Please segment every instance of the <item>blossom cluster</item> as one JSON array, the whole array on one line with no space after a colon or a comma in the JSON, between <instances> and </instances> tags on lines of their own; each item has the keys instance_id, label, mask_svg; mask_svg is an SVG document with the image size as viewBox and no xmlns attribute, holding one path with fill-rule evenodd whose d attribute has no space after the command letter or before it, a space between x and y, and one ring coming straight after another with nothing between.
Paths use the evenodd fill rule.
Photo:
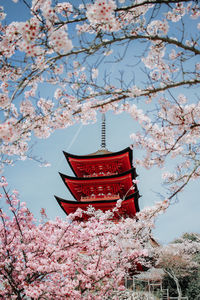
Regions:
<instances>
[{"instance_id":1,"label":"blossom cluster","mask_svg":"<svg viewBox=\"0 0 200 300\"><path fill-rule=\"evenodd\" d=\"M191 273L194 269L198 269L199 265L197 261L194 260L194 256L199 253L200 249L200 242L199 237L198 235L194 235L195 240L191 240L183 237L179 239L174 243L172 243L168 245L166 245L159 249L159 255L158 253L159 258L157 262L158 265L163 268L164 271L171 271L174 275L182 277L187 276L190 271Z\"/></svg>"},{"instance_id":2,"label":"blossom cluster","mask_svg":"<svg viewBox=\"0 0 200 300\"><path fill-rule=\"evenodd\" d=\"M148 117L134 105L130 108L126 106L133 118L139 122L147 134L146 136L139 132L131 134L131 139L132 137L134 147L138 147L146 151L146 157L142 160L137 160L137 162L147 168L149 168L154 165L163 167L168 156L175 158L179 157L179 162L174 172L164 171L163 178L165 182L171 185L170 189L174 192L180 190L180 184L184 187L189 177L194 179L199 178L199 166L196 162L198 156L197 145L199 143L200 125L200 111L199 109L200 105L199 101L195 104L188 104L187 98L181 93L177 98L177 102L173 104L166 99L160 98L160 109L158 113L160 120L160 125L157 123L153 124L150 118ZM193 146L190 145L195 145L193 151Z\"/></svg>"},{"instance_id":3,"label":"blossom cluster","mask_svg":"<svg viewBox=\"0 0 200 300\"><path fill-rule=\"evenodd\" d=\"M23 52L24 52L29 56L34 56L38 55L42 53L42 49L38 44L36 41L38 37L40 30L40 24L39 20L35 17L34 17L29 20L29 22L13 22L9 25L7 27L5 31L5 34L1 41L0 46L3 52L6 57L9 57L13 55L16 49L18 49Z\"/></svg>"},{"instance_id":4,"label":"blossom cluster","mask_svg":"<svg viewBox=\"0 0 200 300\"><path fill-rule=\"evenodd\" d=\"M116 5L114 0L98 0L93 4L88 4L87 7L86 17L87 17L89 22L98 30L111 31L116 31L120 29L119 24L117 20L114 15L114 12L116 8Z\"/></svg>"},{"instance_id":5,"label":"blossom cluster","mask_svg":"<svg viewBox=\"0 0 200 300\"><path fill-rule=\"evenodd\" d=\"M72 43L70 39L68 37L66 29L63 27L49 32L49 44L52 49L56 52L57 52L65 54L72 50L72 46L73 48Z\"/></svg>"},{"instance_id":6,"label":"blossom cluster","mask_svg":"<svg viewBox=\"0 0 200 300\"><path fill-rule=\"evenodd\" d=\"M161 203L140 213L136 219L122 219L117 223L113 222L111 210L105 213L89 208L87 212L90 217L87 222L78 222L74 220L83 213L80 208L65 221L59 218L54 221L47 220L45 210L41 209L42 217L41 223L37 224L32 213L28 209L25 203L20 203L17 191L6 192L7 181L2 177L0 184L3 189L10 213L0 210L0 262L1 266L0 283L0 295L4 298L13 298L17 296L28 297L35 299L42 297L58 299L65 297L72 299L101 299L106 296L112 296L123 290L123 279L126 273L131 268L133 272L139 264L149 265L146 259L153 251L149 243L149 239L154 220L157 214L166 209L166 204Z\"/></svg>"}]
</instances>

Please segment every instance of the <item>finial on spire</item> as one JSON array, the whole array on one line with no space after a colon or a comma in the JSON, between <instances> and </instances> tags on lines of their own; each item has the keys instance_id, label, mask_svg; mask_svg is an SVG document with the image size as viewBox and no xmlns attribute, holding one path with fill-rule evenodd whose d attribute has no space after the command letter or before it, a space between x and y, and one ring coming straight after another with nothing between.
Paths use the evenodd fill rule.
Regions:
<instances>
[{"instance_id":1,"label":"finial on spire","mask_svg":"<svg viewBox=\"0 0 200 300\"><path fill-rule=\"evenodd\" d=\"M102 119L101 134L101 149L106 149L106 122L105 113L102 113Z\"/></svg>"}]
</instances>

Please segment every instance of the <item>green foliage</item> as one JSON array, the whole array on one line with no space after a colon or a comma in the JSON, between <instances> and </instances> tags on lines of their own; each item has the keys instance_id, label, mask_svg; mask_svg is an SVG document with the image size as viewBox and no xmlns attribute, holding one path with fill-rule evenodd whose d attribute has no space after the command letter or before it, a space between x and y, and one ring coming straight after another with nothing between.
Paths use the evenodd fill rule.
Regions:
<instances>
[{"instance_id":1,"label":"green foliage","mask_svg":"<svg viewBox=\"0 0 200 300\"><path fill-rule=\"evenodd\" d=\"M195 233L184 233L181 237L173 241L174 244L178 243L182 243L184 241L182 240L187 240L195 242L199 241L199 234Z\"/></svg>"},{"instance_id":2,"label":"green foliage","mask_svg":"<svg viewBox=\"0 0 200 300\"><path fill-rule=\"evenodd\" d=\"M186 290L186 296L188 296L190 300L191 299L199 299L200 295L200 254L197 254L194 258L195 261L199 263L199 267L197 271L194 272L190 277L190 281L187 289Z\"/></svg>"},{"instance_id":3,"label":"green foliage","mask_svg":"<svg viewBox=\"0 0 200 300\"><path fill-rule=\"evenodd\" d=\"M175 297L177 297L177 288L175 283L173 279L170 277L166 275L163 280L163 287L164 289L168 289L169 291L170 296ZM190 281L190 277L188 276L189 277L184 277L179 279L179 284L180 284L183 296L187 295L186 294L186 291L189 286Z\"/></svg>"},{"instance_id":4,"label":"green foliage","mask_svg":"<svg viewBox=\"0 0 200 300\"><path fill-rule=\"evenodd\" d=\"M189 283L188 287L185 292L185 295L188 296L189 300L190 299L196 300L199 299L200 295L200 276L197 278L193 277Z\"/></svg>"}]
</instances>

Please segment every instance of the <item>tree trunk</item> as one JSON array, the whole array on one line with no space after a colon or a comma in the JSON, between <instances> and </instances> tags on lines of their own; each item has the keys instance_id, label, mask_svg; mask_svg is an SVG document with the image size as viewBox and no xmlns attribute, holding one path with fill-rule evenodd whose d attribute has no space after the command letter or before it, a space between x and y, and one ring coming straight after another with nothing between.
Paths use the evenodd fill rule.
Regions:
<instances>
[{"instance_id":1,"label":"tree trunk","mask_svg":"<svg viewBox=\"0 0 200 300\"><path fill-rule=\"evenodd\" d=\"M177 291L178 295L178 300L181 300L182 296L182 291L178 280L176 276L173 276L174 281L176 284Z\"/></svg>"},{"instance_id":2,"label":"tree trunk","mask_svg":"<svg viewBox=\"0 0 200 300\"><path fill-rule=\"evenodd\" d=\"M165 270L167 269L163 270L173 279L176 285L177 292L178 296L178 300L181 300L182 296L182 292L181 287L179 283L179 281L177 277L173 271L174 270Z\"/></svg>"}]
</instances>

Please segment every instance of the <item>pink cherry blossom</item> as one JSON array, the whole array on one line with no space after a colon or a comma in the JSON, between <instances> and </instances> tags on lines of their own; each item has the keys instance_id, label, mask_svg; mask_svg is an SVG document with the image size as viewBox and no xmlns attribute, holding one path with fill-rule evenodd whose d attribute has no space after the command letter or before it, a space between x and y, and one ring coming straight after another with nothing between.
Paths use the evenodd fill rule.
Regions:
<instances>
[{"instance_id":1,"label":"pink cherry blossom","mask_svg":"<svg viewBox=\"0 0 200 300\"><path fill-rule=\"evenodd\" d=\"M61 28L56 30L55 30L49 33L49 43L53 50L60 53L67 53L73 48L71 40L68 37L67 31L63 28Z\"/></svg>"},{"instance_id":2,"label":"pink cherry blossom","mask_svg":"<svg viewBox=\"0 0 200 300\"><path fill-rule=\"evenodd\" d=\"M14 297L30 297L35 298L44 297L58 299L65 297L72 299L101 299L106 296L119 295L125 289L123 285L123 278L130 268L134 271L138 264L150 266L149 257L154 251L148 242L155 217L161 212L166 210L169 202L158 203L155 207L147 208L139 213L136 219L122 219L116 223L111 220L113 213L120 205L120 200L113 212L109 211L105 213L89 208L87 212L90 217L87 222L78 222L73 220L76 216L80 216L82 212L80 209L64 221L57 217L55 221L48 220L45 211L41 210L42 218L41 223L36 222L33 215L28 209L25 204L20 202L16 191L10 194L6 191L6 179L2 176L1 184L10 212L8 216L1 208L0 213L1 222L0 227L0 262L2 271L0 277L1 288L0 295L7 298ZM144 228L144 219L147 224Z\"/></svg>"},{"instance_id":3,"label":"pink cherry blossom","mask_svg":"<svg viewBox=\"0 0 200 300\"><path fill-rule=\"evenodd\" d=\"M116 7L115 1L111 0L96 0L94 4L88 4L87 7L87 11L86 15L89 21L92 25L96 25L97 30L102 29L108 31L115 31L119 30L119 25L117 19L115 19L114 15L114 11Z\"/></svg>"}]
</instances>

